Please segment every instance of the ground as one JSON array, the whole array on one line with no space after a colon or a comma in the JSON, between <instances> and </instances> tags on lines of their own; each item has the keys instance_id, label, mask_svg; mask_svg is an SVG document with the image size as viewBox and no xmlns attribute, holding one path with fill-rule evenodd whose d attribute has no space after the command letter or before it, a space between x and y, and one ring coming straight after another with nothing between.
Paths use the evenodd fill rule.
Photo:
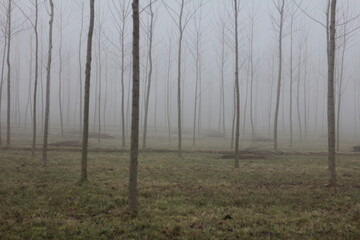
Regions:
<instances>
[{"instance_id":1,"label":"ground","mask_svg":"<svg viewBox=\"0 0 360 240\"><path fill-rule=\"evenodd\" d=\"M0 239L158 239L357 239L360 235L360 162L358 154L342 153L338 156L337 166L339 186L335 188L326 187L327 173L326 156L323 152L307 154L301 152L276 154L266 151L248 151L243 154L239 169L234 169L234 161L227 151L214 150L210 151L188 148L182 158L178 158L176 152L153 150L141 153L139 164L139 198L140 206L137 216L130 215L127 209L127 189L129 152L120 150L114 151L109 143L106 151L95 148L95 142L89 156L89 182L82 185L77 184L80 177L80 154L75 147L58 144L51 147L48 168L42 168L40 164L40 152L32 159L28 150L20 144L7 148L1 148L0 156Z\"/></svg>"}]
</instances>

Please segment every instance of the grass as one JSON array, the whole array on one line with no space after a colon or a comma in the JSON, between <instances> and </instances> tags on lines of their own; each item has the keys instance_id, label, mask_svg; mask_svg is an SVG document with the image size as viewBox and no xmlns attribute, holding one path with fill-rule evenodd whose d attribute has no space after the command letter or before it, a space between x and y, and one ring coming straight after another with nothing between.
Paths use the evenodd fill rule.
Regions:
<instances>
[{"instance_id":1,"label":"grass","mask_svg":"<svg viewBox=\"0 0 360 240\"><path fill-rule=\"evenodd\" d=\"M139 196L140 208L136 218L128 213L127 207L128 153L89 153L89 182L82 185L77 184L80 176L80 153L61 151L49 152L49 166L45 168L40 167L40 155L31 160L27 151L1 150L0 158L0 239L192 239L196 240L207 239L357 239L360 235L360 162L358 156L342 156L337 160L339 186L335 188L326 188L326 156L295 156L291 155L267 156L263 159L249 159L241 160L239 170L234 170L232 159L220 159L221 155L196 152L184 154L184 158L178 158L175 153L159 153L153 152L140 154L139 171Z\"/></svg>"}]
</instances>

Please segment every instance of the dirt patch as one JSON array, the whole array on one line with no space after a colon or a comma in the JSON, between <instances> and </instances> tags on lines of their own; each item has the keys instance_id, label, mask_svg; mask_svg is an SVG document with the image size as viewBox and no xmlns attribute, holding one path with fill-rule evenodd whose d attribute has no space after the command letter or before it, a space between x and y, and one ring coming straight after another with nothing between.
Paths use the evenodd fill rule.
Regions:
<instances>
[{"instance_id":1,"label":"dirt patch","mask_svg":"<svg viewBox=\"0 0 360 240\"><path fill-rule=\"evenodd\" d=\"M273 142L273 140L272 139L262 138L256 138L251 141L261 143L269 142Z\"/></svg>"},{"instance_id":2,"label":"dirt patch","mask_svg":"<svg viewBox=\"0 0 360 240\"><path fill-rule=\"evenodd\" d=\"M240 152L239 159L266 159L267 157L266 155L258 154L241 154ZM218 158L220 159L235 159L235 154L231 153L233 154L228 154L222 155Z\"/></svg>"},{"instance_id":3,"label":"dirt patch","mask_svg":"<svg viewBox=\"0 0 360 240\"><path fill-rule=\"evenodd\" d=\"M355 152L360 152L360 145L358 146L353 146L352 151Z\"/></svg>"},{"instance_id":4,"label":"dirt patch","mask_svg":"<svg viewBox=\"0 0 360 240\"><path fill-rule=\"evenodd\" d=\"M98 138L103 139L115 139L115 137L111 135L104 133L99 134L99 133L90 132L88 136L89 138L93 138L98 139Z\"/></svg>"},{"instance_id":5,"label":"dirt patch","mask_svg":"<svg viewBox=\"0 0 360 240\"><path fill-rule=\"evenodd\" d=\"M81 142L79 141L61 141L63 142L58 142L49 144L49 146L64 147L81 147Z\"/></svg>"},{"instance_id":6,"label":"dirt patch","mask_svg":"<svg viewBox=\"0 0 360 240\"><path fill-rule=\"evenodd\" d=\"M114 139L117 138L109 134L103 133L101 133L100 136L101 139ZM95 132L89 132L88 136L90 137L88 138L93 138L98 139L99 137L99 133ZM82 133L78 130L73 130L71 131L67 131L68 134L77 135L81 135Z\"/></svg>"}]
</instances>

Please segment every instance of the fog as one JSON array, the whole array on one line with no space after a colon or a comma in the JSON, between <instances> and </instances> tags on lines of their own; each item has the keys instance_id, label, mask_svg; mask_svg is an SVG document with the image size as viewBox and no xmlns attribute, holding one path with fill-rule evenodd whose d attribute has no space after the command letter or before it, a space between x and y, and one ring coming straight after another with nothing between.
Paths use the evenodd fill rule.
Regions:
<instances>
[{"instance_id":1,"label":"fog","mask_svg":"<svg viewBox=\"0 0 360 240\"><path fill-rule=\"evenodd\" d=\"M188 1L184 13L188 21L184 34L182 74L183 127L187 133L194 129L194 104L196 84L196 25L200 31L200 76L198 88L198 108L196 125L199 136L210 131L222 134L223 121L227 138L231 136L234 108L234 44L233 3L229 0ZM279 120L279 130L285 137L289 132L290 72L290 48L291 18L293 14L293 117L294 139L306 136L323 136L327 130L326 119L327 79L326 36L325 22L326 0L286 1L283 44L283 65ZM242 0L240 4L240 54L241 138L251 138L251 113L257 138L272 138L278 62L278 35L276 23L279 16L272 0ZM55 15L53 53L51 76L50 124L52 129L60 133L61 107L65 132L80 128L80 89L84 80L87 33L89 18L88 1L56 0L55 5ZM90 130L100 132L121 134L121 54L119 28L119 2L130 8L129 0L96 0L90 103ZM170 126L171 132L176 132L177 122L177 70L178 32L173 17L179 10L176 1L169 0L155 1L153 8L155 15L153 49L153 78L150 94L148 125L150 131L149 138L157 131L166 137L169 126L167 120L167 92L169 80L169 92ZM353 137L360 133L360 112L359 49L360 3L356 0L339 0L336 60L336 101L341 97L339 120L341 139ZM11 79L11 117L12 127L31 128L31 115L34 74L34 48L35 40L31 23L34 16L34 8L29 0L14 0L12 12ZM40 129L44 118L46 65L48 42L48 1L40 1L39 16L40 62L38 101L38 120ZM144 105L148 72L148 33L150 17L148 10L148 1L141 1L141 98L140 125L142 130L144 118ZM130 133L131 100L131 62L132 20L130 11L126 20L125 37L125 106L127 137ZM4 54L7 1L2 1L0 12L1 29L0 42L1 46L0 55ZM1 98L1 122L5 127L7 101L6 82L7 71L5 66L3 77ZM224 27L224 62L224 119L222 114L221 77L222 27ZM253 89L251 90L250 77L251 21L254 17L253 53L254 71ZM79 63L79 44L80 34L81 38L81 71ZM81 31L82 4L84 4L83 30ZM250 107L250 92L253 92L252 111ZM346 38L345 53L343 42L345 34ZM0 66L5 65L1 56ZM342 55L344 60L342 72Z\"/></svg>"}]
</instances>

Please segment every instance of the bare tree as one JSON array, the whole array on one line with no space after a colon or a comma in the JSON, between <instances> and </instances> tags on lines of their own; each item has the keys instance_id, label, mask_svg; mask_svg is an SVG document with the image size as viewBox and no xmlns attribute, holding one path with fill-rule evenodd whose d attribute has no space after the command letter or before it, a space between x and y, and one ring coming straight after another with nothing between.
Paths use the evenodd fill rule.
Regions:
<instances>
[{"instance_id":1,"label":"bare tree","mask_svg":"<svg viewBox=\"0 0 360 240\"><path fill-rule=\"evenodd\" d=\"M12 32L11 31L11 24L12 0L8 0L7 21L8 26L7 27L7 76L7 125L7 139L6 144L10 146L10 139L11 135L10 130L11 121L10 117L11 111L11 85L11 62L10 64L11 36Z\"/></svg>"},{"instance_id":2,"label":"bare tree","mask_svg":"<svg viewBox=\"0 0 360 240\"><path fill-rule=\"evenodd\" d=\"M89 121L89 113L90 91L91 68L92 54L92 44L94 28L94 6L95 0L90 0L90 20L88 33L87 46L86 66L85 73L85 87L84 94L85 92L84 101L84 115L83 120L84 118L83 129L82 151L81 166L81 175L80 182L84 182L87 181L87 166L88 144Z\"/></svg>"},{"instance_id":3,"label":"bare tree","mask_svg":"<svg viewBox=\"0 0 360 240\"><path fill-rule=\"evenodd\" d=\"M148 47L148 62L149 66L148 66L147 85L145 99L144 120L143 139L143 149L147 148L146 147L147 130L147 126L148 112L149 106L150 94L151 86L153 71L153 57L152 53L153 49L153 43L154 23L154 14L152 6L152 1L154 0L150 0L149 6L150 16L150 24L148 28L148 34L147 32L149 44Z\"/></svg>"},{"instance_id":4,"label":"bare tree","mask_svg":"<svg viewBox=\"0 0 360 240\"><path fill-rule=\"evenodd\" d=\"M138 205L137 186L137 176L139 144L139 113L140 73L140 48L139 44L140 40L140 28L139 5L139 0L133 0L132 6L133 12L133 49L132 53L133 57L133 78L132 101L132 111L131 144L129 175L129 208L131 212L136 213Z\"/></svg>"},{"instance_id":5,"label":"bare tree","mask_svg":"<svg viewBox=\"0 0 360 240\"><path fill-rule=\"evenodd\" d=\"M227 58L225 45L226 37L226 22L225 18L221 18L219 21L219 25L221 33L220 38L221 49L220 58L219 68L220 72L220 102L219 123L219 130L222 129L223 134L224 138L226 138L226 134L225 115L225 70Z\"/></svg>"},{"instance_id":6,"label":"bare tree","mask_svg":"<svg viewBox=\"0 0 360 240\"><path fill-rule=\"evenodd\" d=\"M195 62L195 87L194 106L194 110L193 131L193 145L195 145L196 131L197 119L197 115L198 99L201 95L201 91L199 91L199 86L201 79L201 70L202 72L201 63L201 55L202 35L202 31L201 12L200 14L197 18L197 16L194 17L194 42L195 48L194 52L192 52ZM199 114L200 116L200 112L199 110Z\"/></svg>"},{"instance_id":7,"label":"bare tree","mask_svg":"<svg viewBox=\"0 0 360 240\"><path fill-rule=\"evenodd\" d=\"M289 88L289 108L290 134L290 141L289 146L292 147L293 143L293 69L293 35L294 13L292 13L290 23L290 53L289 78L290 76L289 83L290 81Z\"/></svg>"},{"instance_id":8,"label":"bare tree","mask_svg":"<svg viewBox=\"0 0 360 240\"><path fill-rule=\"evenodd\" d=\"M239 78L239 51L238 30L238 16L239 12L238 5L238 1L234 0L234 5L235 29L234 34L235 32L235 82L236 104L235 112L236 112L235 143L235 168L239 168L239 147L240 117L240 99Z\"/></svg>"},{"instance_id":9,"label":"bare tree","mask_svg":"<svg viewBox=\"0 0 360 240\"><path fill-rule=\"evenodd\" d=\"M335 134L335 110L334 87L335 63L336 34L336 8L337 0L329 0L328 4L327 17L327 46L328 68L328 101L327 105L328 109L328 114L327 118L328 122L328 164L329 178L328 182L329 186L334 186L337 184L336 173L336 158L335 145L336 141Z\"/></svg>"},{"instance_id":10,"label":"bare tree","mask_svg":"<svg viewBox=\"0 0 360 240\"><path fill-rule=\"evenodd\" d=\"M78 54L79 72L79 98L80 96L79 102L79 106L80 112L79 110L80 131L82 131L82 126L83 102L83 96L82 85L83 87L82 80L82 51L81 53L82 45L82 38L83 30L84 12L84 3L85 2L81 1L81 18L79 42L78 50Z\"/></svg>"},{"instance_id":11,"label":"bare tree","mask_svg":"<svg viewBox=\"0 0 360 240\"><path fill-rule=\"evenodd\" d=\"M37 95L38 81L39 61L39 46L38 25L38 0L35 0L34 4L35 8L35 19L33 27L34 28L35 40L35 71L34 82L33 103L33 129L32 150L32 156L35 156L36 136L37 134L36 127L37 129L37 120L36 116L37 112Z\"/></svg>"},{"instance_id":12,"label":"bare tree","mask_svg":"<svg viewBox=\"0 0 360 240\"><path fill-rule=\"evenodd\" d=\"M279 110L280 98L281 90L282 70L282 50L283 52L282 41L284 36L283 32L284 18L284 14L285 0L281 0L281 4L275 5L277 11L278 11L279 16L279 20L277 23L274 19L274 25L275 23L278 30L279 36L278 42L279 40L279 57L278 78L277 87L276 104L275 112L274 129L274 151L277 151L278 145L278 120Z\"/></svg>"},{"instance_id":13,"label":"bare tree","mask_svg":"<svg viewBox=\"0 0 360 240\"><path fill-rule=\"evenodd\" d=\"M178 46L177 77L177 90L178 124L178 154L180 158L182 155L182 116L181 97L182 99L181 90L181 79L182 73L181 69L182 63L182 58L183 38L184 32L191 18L196 12L197 8L190 13L184 16L184 12L185 6L191 1L180 0L176 2L180 8L180 12L178 12L172 8L163 1L168 12L174 23L175 23L178 30L179 31Z\"/></svg>"},{"instance_id":14,"label":"bare tree","mask_svg":"<svg viewBox=\"0 0 360 240\"><path fill-rule=\"evenodd\" d=\"M49 0L50 6L50 14L49 29L48 56L47 67L46 88L46 93L45 112L44 133L43 151L42 158L42 163L43 167L47 167L47 155L48 139L49 123L50 101L50 92L51 72L51 68L53 41L52 42L53 34L54 10L54 7L53 0Z\"/></svg>"},{"instance_id":15,"label":"bare tree","mask_svg":"<svg viewBox=\"0 0 360 240\"><path fill-rule=\"evenodd\" d=\"M7 40L8 40L7 36L8 18L9 15L7 13L6 21L2 30L4 31L4 41L3 52L2 61L1 74L0 91L0 112L1 114L2 103L2 99L4 80L5 62L6 57L7 53ZM2 139L1 122L1 117L0 119L0 146L2 143Z\"/></svg>"},{"instance_id":16,"label":"bare tree","mask_svg":"<svg viewBox=\"0 0 360 240\"><path fill-rule=\"evenodd\" d=\"M62 80L63 66L63 55L62 57L63 51L62 52L63 42L63 30L64 26L63 21L64 15L62 3L64 1L61 1L60 4L59 20L58 24L59 32L59 47L58 52L59 62L58 81L59 81L58 88L58 95L59 107L60 125L61 129L61 133L62 137L64 135L63 118L62 98L62 84L63 78Z\"/></svg>"}]
</instances>

